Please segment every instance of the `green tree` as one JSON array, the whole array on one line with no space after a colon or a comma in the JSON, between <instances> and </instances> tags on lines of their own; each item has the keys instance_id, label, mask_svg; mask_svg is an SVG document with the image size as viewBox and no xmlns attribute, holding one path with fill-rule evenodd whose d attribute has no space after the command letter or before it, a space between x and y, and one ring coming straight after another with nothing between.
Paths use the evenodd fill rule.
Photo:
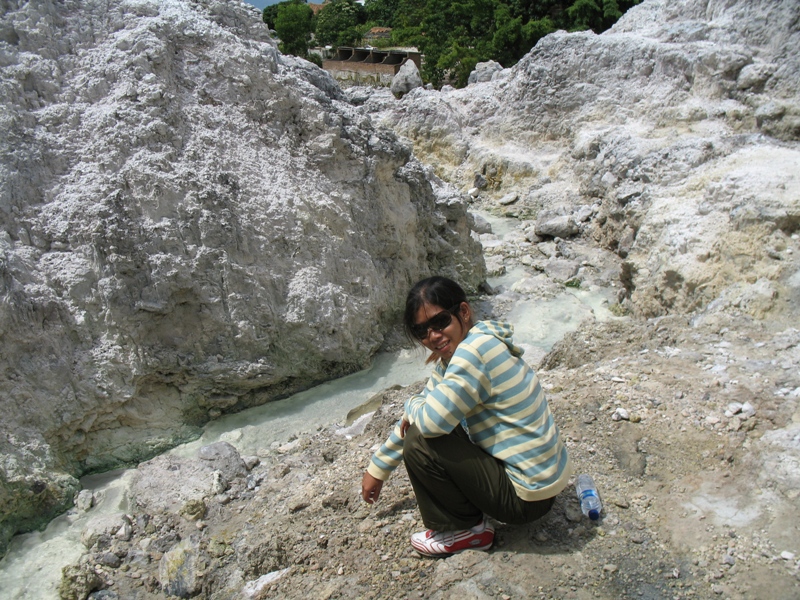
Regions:
<instances>
[{"instance_id":1,"label":"green tree","mask_svg":"<svg viewBox=\"0 0 800 600\"><path fill-rule=\"evenodd\" d=\"M313 30L313 12L310 7L301 0L293 0L289 2L279 3L275 23L275 29L280 40L279 48L281 52L305 58L308 54L309 41Z\"/></svg>"},{"instance_id":2,"label":"green tree","mask_svg":"<svg viewBox=\"0 0 800 600\"><path fill-rule=\"evenodd\" d=\"M271 30L275 30L275 22L277 17L278 9L281 3L270 5L264 8L262 12L262 18L263 22L267 24L267 27Z\"/></svg>"},{"instance_id":3,"label":"green tree","mask_svg":"<svg viewBox=\"0 0 800 600\"><path fill-rule=\"evenodd\" d=\"M360 40L361 35L357 26L366 22L366 14L363 7L353 0L330 0L320 11L317 17L315 32L316 41L321 46L331 45L338 46L349 46L356 45Z\"/></svg>"},{"instance_id":4,"label":"green tree","mask_svg":"<svg viewBox=\"0 0 800 600\"><path fill-rule=\"evenodd\" d=\"M373 26L394 27L395 18L400 12L400 6L401 0L365 0L364 6L367 22L371 23Z\"/></svg>"}]
</instances>

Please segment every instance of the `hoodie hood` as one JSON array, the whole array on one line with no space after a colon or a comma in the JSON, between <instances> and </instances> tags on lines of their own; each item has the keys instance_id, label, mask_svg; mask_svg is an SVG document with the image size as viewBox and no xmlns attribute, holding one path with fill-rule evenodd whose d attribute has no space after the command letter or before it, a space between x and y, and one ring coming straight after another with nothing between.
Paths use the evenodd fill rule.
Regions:
<instances>
[{"instance_id":1,"label":"hoodie hood","mask_svg":"<svg viewBox=\"0 0 800 600\"><path fill-rule=\"evenodd\" d=\"M490 320L485 321L480 321L475 324L469 334L479 333L493 336L502 341L508 348L513 356L520 357L524 354L524 350L515 344L512 339L513 333L513 327L510 323Z\"/></svg>"}]
</instances>

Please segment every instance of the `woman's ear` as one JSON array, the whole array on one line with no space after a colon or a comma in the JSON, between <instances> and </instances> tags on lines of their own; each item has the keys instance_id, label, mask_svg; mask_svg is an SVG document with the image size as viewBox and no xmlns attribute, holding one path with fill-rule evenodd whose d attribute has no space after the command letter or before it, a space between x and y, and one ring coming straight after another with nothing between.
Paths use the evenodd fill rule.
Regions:
<instances>
[{"instance_id":1,"label":"woman's ear","mask_svg":"<svg viewBox=\"0 0 800 600\"><path fill-rule=\"evenodd\" d=\"M471 322L472 315L471 308L467 302L462 302L459 310L459 314L463 322L467 323Z\"/></svg>"}]
</instances>

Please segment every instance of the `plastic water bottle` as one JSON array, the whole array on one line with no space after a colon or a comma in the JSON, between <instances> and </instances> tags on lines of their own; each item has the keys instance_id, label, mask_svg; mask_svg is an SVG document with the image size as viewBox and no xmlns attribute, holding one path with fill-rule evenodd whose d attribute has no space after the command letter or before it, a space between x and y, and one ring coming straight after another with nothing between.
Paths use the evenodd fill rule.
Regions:
<instances>
[{"instance_id":1,"label":"plastic water bottle","mask_svg":"<svg viewBox=\"0 0 800 600\"><path fill-rule=\"evenodd\" d=\"M587 474L582 474L577 477L575 486L583 514L587 516L592 520L599 519L602 506L596 486L591 476Z\"/></svg>"}]
</instances>

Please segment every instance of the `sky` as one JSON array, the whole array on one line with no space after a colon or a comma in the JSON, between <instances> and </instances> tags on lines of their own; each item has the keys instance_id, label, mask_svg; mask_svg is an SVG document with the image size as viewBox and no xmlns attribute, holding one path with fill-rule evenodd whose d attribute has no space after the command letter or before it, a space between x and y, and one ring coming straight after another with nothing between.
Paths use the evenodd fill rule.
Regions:
<instances>
[{"instance_id":1,"label":"sky","mask_svg":"<svg viewBox=\"0 0 800 600\"><path fill-rule=\"evenodd\" d=\"M265 8L266 6L278 3L278 2L282 0L245 0L246 2L255 6L261 9Z\"/></svg>"}]
</instances>

